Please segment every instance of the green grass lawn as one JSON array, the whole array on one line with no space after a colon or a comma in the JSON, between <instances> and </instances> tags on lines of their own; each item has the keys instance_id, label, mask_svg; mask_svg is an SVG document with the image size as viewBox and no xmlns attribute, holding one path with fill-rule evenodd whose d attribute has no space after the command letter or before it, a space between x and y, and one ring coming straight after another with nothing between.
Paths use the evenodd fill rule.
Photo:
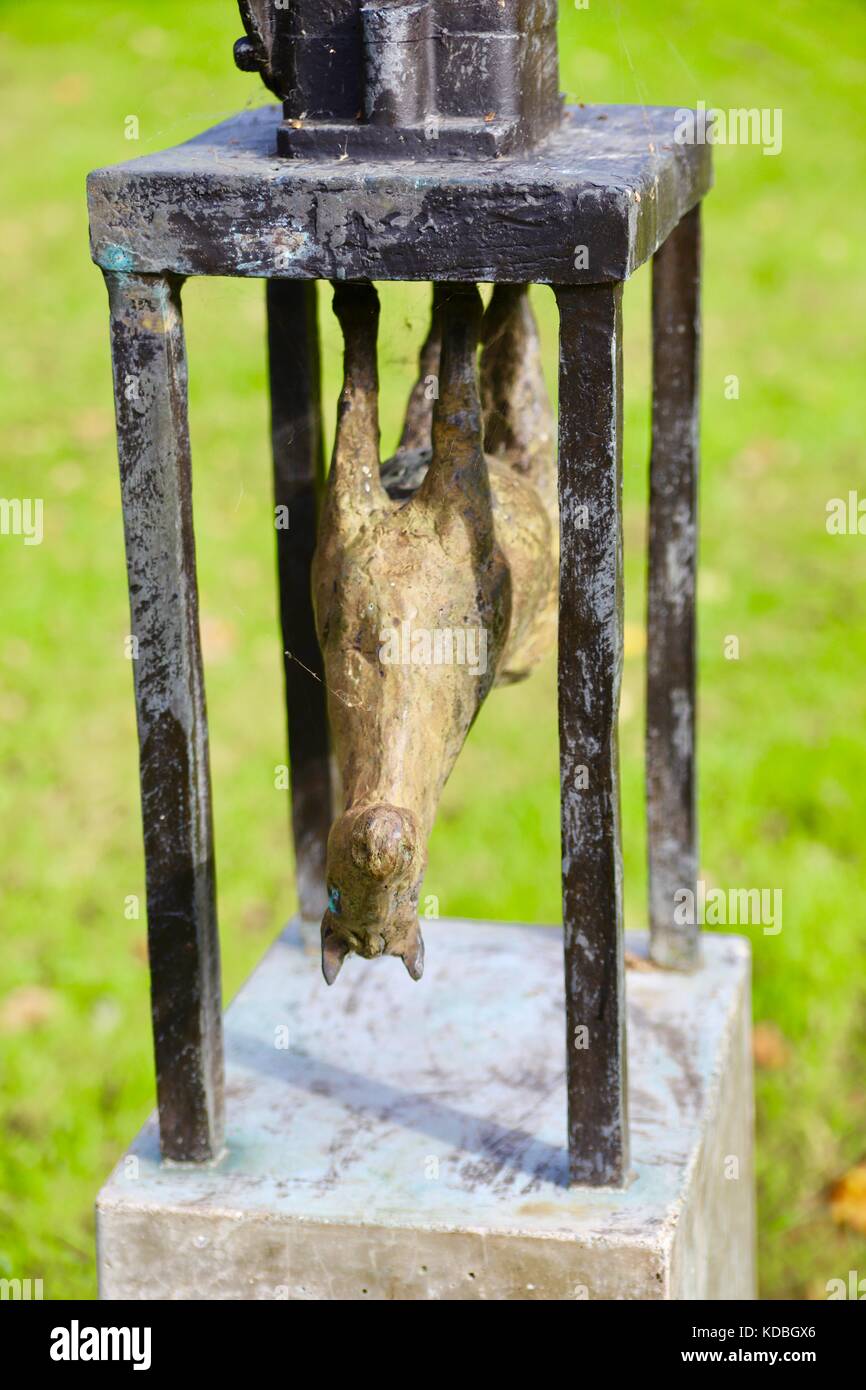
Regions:
<instances>
[{"instance_id":1,"label":"green grass lawn","mask_svg":"<svg viewBox=\"0 0 866 1390\"><path fill-rule=\"evenodd\" d=\"M829 536L826 501L866 487L862 457L864 280L861 269L866 12L856 0L710 6L698 0L594 0L585 11L561 0L561 84L573 100L782 109L785 141L777 158L749 146L716 150L717 187L707 203L700 635L702 875L712 885L783 889L782 933L753 932L756 1020L779 1030L773 1063L757 1073L761 1288L766 1297L823 1297L826 1280L866 1269L866 1238L832 1223L826 1188L866 1152L866 918L861 905L866 824L866 536ZM44 544L0 535L0 890L3 949L0 955L0 1275L43 1278L46 1298L95 1294L92 1204L97 1187L153 1104L144 921L125 916L127 899L144 896L131 673L123 652L128 616L112 415L105 290L88 257L84 180L87 170L176 142L266 94L232 66L231 43L241 30L231 0L0 4L0 161L2 496L44 498ZM269 469L262 288L250 282L208 281L186 287L199 569L210 715L225 990L231 996L295 905L286 795L274 789L273 767L284 758ZM438 894L442 913L554 921L560 913L554 670L549 665L525 685L492 697L448 786L432 845L426 892ZM626 447L627 651L622 722L627 923L646 922L642 774L643 562L648 443L648 272L626 289ZM392 445L427 302L422 288L386 288L383 351L385 445ZM336 336L325 302L325 389L330 430L339 383ZM552 295L541 289L535 297L554 364ZM126 116L139 117L139 142L124 139ZM739 660L725 659L727 637L739 638Z\"/></svg>"}]
</instances>

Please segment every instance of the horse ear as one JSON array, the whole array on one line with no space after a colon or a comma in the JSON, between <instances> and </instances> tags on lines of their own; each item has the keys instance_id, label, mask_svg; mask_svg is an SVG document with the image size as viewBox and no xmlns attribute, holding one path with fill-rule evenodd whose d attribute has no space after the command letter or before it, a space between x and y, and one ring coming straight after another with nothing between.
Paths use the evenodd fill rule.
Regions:
<instances>
[{"instance_id":1,"label":"horse ear","mask_svg":"<svg viewBox=\"0 0 866 1390\"><path fill-rule=\"evenodd\" d=\"M326 983L330 986L336 980L349 949L347 945L334 933L332 929L323 923L321 938L322 960L322 970Z\"/></svg>"},{"instance_id":2,"label":"horse ear","mask_svg":"<svg viewBox=\"0 0 866 1390\"><path fill-rule=\"evenodd\" d=\"M402 954L403 961L408 972L413 980L418 981L423 976L424 962L424 944L419 925L416 922L410 930L406 947Z\"/></svg>"}]
</instances>

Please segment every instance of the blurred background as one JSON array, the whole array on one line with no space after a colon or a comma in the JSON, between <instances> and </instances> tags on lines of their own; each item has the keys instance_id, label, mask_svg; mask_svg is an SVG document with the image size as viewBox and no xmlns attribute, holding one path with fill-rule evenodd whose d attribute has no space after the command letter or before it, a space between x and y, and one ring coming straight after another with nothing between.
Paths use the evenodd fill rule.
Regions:
<instances>
[{"instance_id":1,"label":"blurred background","mask_svg":"<svg viewBox=\"0 0 866 1390\"><path fill-rule=\"evenodd\" d=\"M705 321L700 609L701 874L710 886L782 889L783 931L748 930L754 950L761 1290L764 1297L825 1298L827 1280L866 1272L866 918L862 906L866 820L866 536L828 534L827 501L866 491L862 429L864 385L863 166L866 16L861 0L704 3L700 0L592 0L587 9L561 0L561 85L572 101L782 109L784 146L776 158L751 145L716 149L716 187L705 206ZM45 1298L95 1296L92 1205L97 1188L154 1103L144 920L126 918L126 899L144 894L131 671L123 649L129 625L113 427L106 292L88 254L84 180L87 170L170 145L267 96L258 79L235 71L230 48L242 31L233 0L0 3L2 325L0 340L0 495L44 498L43 544L0 534L0 1276L43 1278ZM210 721L225 992L230 998L295 907L286 793L274 789L274 766L285 762L261 284L210 279L185 288L199 575ZM555 670L551 662L524 685L496 693L484 710L447 789L433 840L425 892L438 894L442 914L555 922L560 916ZM627 926L646 924L643 799L644 562L649 413L649 271L642 269L626 289L626 663L621 714ZM426 290L396 286L383 290L383 451L392 449L426 314ZM337 339L323 286L325 414L331 432L339 386ZM555 388L552 295L534 291ZM739 638L739 660L724 655L729 636Z\"/></svg>"}]
</instances>

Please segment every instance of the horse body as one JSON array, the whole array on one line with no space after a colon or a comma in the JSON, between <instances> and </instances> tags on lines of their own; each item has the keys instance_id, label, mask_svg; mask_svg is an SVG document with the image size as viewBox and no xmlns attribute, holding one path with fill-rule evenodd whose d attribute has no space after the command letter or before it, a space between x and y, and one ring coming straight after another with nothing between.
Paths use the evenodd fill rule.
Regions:
<instances>
[{"instance_id":1,"label":"horse body","mask_svg":"<svg viewBox=\"0 0 866 1390\"><path fill-rule=\"evenodd\" d=\"M331 984L349 950L370 958L386 953L401 956L414 979L424 968L417 906L426 863L426 848L440 796L474 718L493 685L521 678L548 648L554 628L558 539L551 415L541 375L537 334L523 287L497 287L482 326L481 299L475 286L436 286L432 321L399 450L383 467L379 460L376 348L379 301L371 285L338 285L334 306L345 336L345 375L334 450L313 570L314 605L326 679L332 742L342 786L343 810L331 829L328 846L328 907L322 922L323 971ZM480 392L476 347L484 331Z\"/></svg>"}]
</instances>

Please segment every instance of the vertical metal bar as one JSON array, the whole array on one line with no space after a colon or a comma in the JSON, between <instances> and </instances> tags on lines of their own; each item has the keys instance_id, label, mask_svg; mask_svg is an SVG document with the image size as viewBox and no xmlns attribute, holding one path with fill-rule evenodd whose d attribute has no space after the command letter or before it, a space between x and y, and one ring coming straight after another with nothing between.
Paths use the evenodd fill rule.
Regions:
<instances>
[{"instance_id":1,"label":"vertical metal bar","mask_svg":"<svg viewBox=\"0 0 866 1390\"><path fill-rule=\"evenodd\" d=\"M284 661L293 827L299 907L302 919L318 925L326 905L325 870L327 839L332 817L328 730L323 669L313 614L310 573L316 540L317 497L324 482L316 282L267 281L268 334L275 505L285 509L289 527L277 526L277 554Z\"/></svg>"},{"instance_id":2,"label":"vertical metal bar","mask_svg":"<svg viewBox=\"0 0 866 1390\"><path fill-rule=\"evenodd\" d=\"M217 1157L223 1146L223 1061L220 973L206 711L199 634L187 406L187 372L178 278L108 272L115 404L132 628L132 651L139 741L155 1059L162 1154L171 1160L200 1162Z\"/></svg>"},{"instance_id":3,"label":"vertical metal bar","mask_svg":"<svg viewBox=\"0 0 866 1390\"><path fill-rule=\"evenodd\" d=\"M694 968L699 958L699 929L695 920L678 923L677 905L689 902L675 895L685 890L695 896L698 866L695 770L695 627L700 326L700 206L684 217L655 256L653 264L653 404L648 557L647 690L646 757L651 954L658 965L685 970Z\"/></svg>"},{"instance_id":4,"label":"vertical metal bar","mask_svg":"<svg viewBox=\"0 0 866 1390\"><path fill-rule=\"evenodd\" d=\"M617 730L623 647L622 520L622 284L556 287L560 317L559 488L561 548L559 618L559 712L567 1044L568 1130L571 1181L597 1186L622 1184L628 1169L627 1097L618 741Z\"/></svg>"}]
</instances>

